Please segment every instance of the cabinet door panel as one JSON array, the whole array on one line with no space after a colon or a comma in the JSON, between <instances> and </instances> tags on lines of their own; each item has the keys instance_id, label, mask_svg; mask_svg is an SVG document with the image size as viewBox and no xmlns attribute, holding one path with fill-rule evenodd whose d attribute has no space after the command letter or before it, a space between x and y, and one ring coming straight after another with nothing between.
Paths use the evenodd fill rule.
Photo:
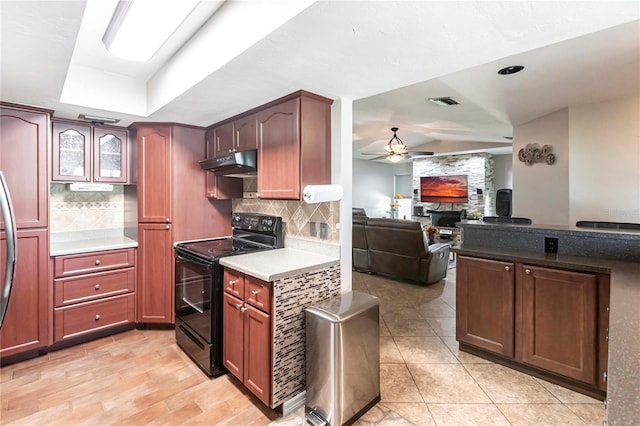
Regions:
<instances>
[{"instance_id":1,"label":"cabinet door panel","mask_svg":"<svg viewBox=\"0 0 640 426\"><path fill-rule=\"evenodd\" d=\"M225 292L223 300L223 365L236 377L242 382L244 378L244 365L243 361L244 357L244 314L242 310L243 305L243 301Z\"/></svg>"},{"instance_id":2,"label":"cabinet door panel","mask_svg":"<svg viewBox=\"0 0 640 426\"><path fill-rule=\"evenodd\" d=\"M171 146L170 142L171 134L170 128L157 126L153 128L140 128L137 133L138 151L138 221L146 223L159 222L171 222L170 210L171 206L170 163Z\"/></svg>"},{"instance_id":3,"label":"cabinet door panel","mask_svg":"<svg viewBox=\"0 0 640 426\"><path fill-rule=\"evenodd\" d=\"M257 114L253 114L234 121L234 139L235 149L238 151L244 151L257 149L256 115Z\"/></svg>"},{"instance_id":4,"label":"cabinet door panel","mask_svg":"<svg viewBox=\"0 0 640 426\"><path fill-rule=\"evenodd\" d=\"M523 362L585 382L595 384L596 358L596 341L597 279L595 275L521 265L518 270L518 281L521 285L519 299L522 320L518 327L521 331L519 354Z\"/></svg>"},{"instance_id":5,"label":"cabinet door panel","mask_svg":"<svg viewBox=\"0 0 640 426\"><path fill-rule=\"evenodd\" d=\"M93 159L94 163L93 170L93 180L97 182L120 183L126 183L128 180L128 159L129 155L128 146L128 132L124 130L100 128L94 128L93 141Z\"/></svg>"},{"instance_id":6,"label":"cabinet door panel","mask_svg":"<svg viewBox=\"0 0 640 426\"><path fill-rule=\"evenodd\" d=\"M272 287L271 283L263 281L257 278L247 275L245 276L244 293L244 300L249 304L267 313L270 313L272 304L271 301L272 295L271 291Z\"/></svg>"},{"instance_id":7,"label":"cabinet door panel","mask_svg":"<svg viewBox=\"0 0 640 426\"><path fill-rule=\"evenodd\" d=\"M213 157L219 157L227 155L234 151L234 141L233 122L231 122L226 124L219 126L213 129L213 139L214 145Z\"/></svg>"},{"instance_id":8,"label":"cabinet door panel","mask_svg":"<svg viewBox=\"0 0 640 426\"><path fill-rule=\"evenodd\" d=\"M457 306L456 313L456 336L458 340L480 348L511 357L514 356L514 267L512 263L470 258L458 256L456 272L456 293Z\"/></svg>"},{"instance_id":9,"label":"cabinet door panel","mask_svg":"<svg viewBox=\"0 0 640 426\"><path fill-rule=\"evenodd\" d=\"M244 299L244 289L245 281L244 274L238 272L230 269L225 268L223 276L224 284L224 290L228 293L240 299Z\"/></svg>"},{"instance_id":10,"label":"cabinet door panel","mask_svg":"<svg viewBox=\"0 0 640 426\"><path fill-rule=\"evenodd\" d=\"M300 124L299 113L300 99L293 99L268 108L257 114L258 138L258 192L261 198L276 199L300 199Z\"/></svg>"},{"instance_id":11,"label":"cabinet door panel","mask_svg":"<svg viewBox=\"0 0 640 426\"><path fill-rule=\"evenodd\" d=\"M212 172L206 171L206 196L209 198L214 198L218 200L229 200L235 198L242 198L243 186L243 179L233 178L221 176L217 176ZM209 129L206 133L206 141L205 158L214 158L216 152L215 143L216 145L215 133L215 129Z\"/></svg>"},{"instance_id":12,"label":"cabinet door panel","mask_svg":"<svg viewBox=\"0 0 640 426\"><path fill-rule=\"evenodd\" d=\"M0 356L6 356L49 345L48 326L49 322L48 297L48 241L46 229L37 231L18 231L18 258L16 274L4 323L0 333ZM5 241L6 237L4 233L0 233L0 274L4 277L4 268L6 257Z\"/></svg>"},{"instance_id":13,"label":"cabinet door panel","mask_svg":"<svg viewBox=\"0 0 640 426\"><path fill-rule=\"evenodd\" d=\"M174 323L174 292L173 267L174 263L170 225L156 224L143 224L138 227L139 248L138 273L138 287L136 291L137 302L137 321L149 323Z\"/></svg>"},{"instance_id":14,"label":"cabinet door panel","mask_svg":"<svg viewBox=\"0 0 640 426\"><path fill-rule=\"evenodd\" d=\"M271 318L270 316L250 306L245 305L247 309L245 313L244 366L244 385L264 403L270 407L271 385L271 349L272 345L271 332Z\"/></svg>"},{"instance_id":15,"label":"cabinet door panel","mask_svg":"<svg viewBox=\"0 0 640 426\"><path fill-rule=\"evenodd\" d=\"M47 114L28 111L23 111L6 108L0 108L0 168L3 172L11 195L18 229L25 228L48 227L48 196L49 192L47 170L48 170L47 149L49 130L49 118ZM4 229L4 222L0 218L0 229Z\"/></svg>"}]
</instances>

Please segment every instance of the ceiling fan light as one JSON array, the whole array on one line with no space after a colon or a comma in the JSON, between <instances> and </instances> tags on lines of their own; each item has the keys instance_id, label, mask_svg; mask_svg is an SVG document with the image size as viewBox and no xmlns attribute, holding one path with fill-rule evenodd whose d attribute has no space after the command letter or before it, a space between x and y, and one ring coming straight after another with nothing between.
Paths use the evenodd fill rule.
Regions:
<instances>
[{"instance_id":1,"label":"ceiling fan light","mask_svg":"<svg viewBox=\"0 0 640 426\"><path fill-rule=\"evenodd\" d=\"M120 0L105 32L102 41L109 52L121 58L132 61L145 62L151 59L160 48L194 9L201 0L162 1L152 0Z\"/></svg>"},{"instance_id":2,"label":"ceiling fan light","mask_svg":"<svg viewBox=\"0 0 640 426\"><path fill-rule=\"evenodd\" d=\"M400 161L403 159L403 155L401 154L393 153L395 154L391 154L387 155L386 159L390 161L395 163Z\"/></svg>"}]
</instances>

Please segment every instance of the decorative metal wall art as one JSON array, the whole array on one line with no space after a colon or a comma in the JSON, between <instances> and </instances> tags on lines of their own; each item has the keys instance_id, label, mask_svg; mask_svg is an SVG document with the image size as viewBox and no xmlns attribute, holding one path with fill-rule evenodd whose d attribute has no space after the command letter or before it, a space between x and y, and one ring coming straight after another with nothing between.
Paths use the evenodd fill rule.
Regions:
<instances>
[{"instance_id":1,"label":"decorative metal wall art","mask_svg":"<svg viewBox=\"0 0 640 426\"><path fill-rule=\"evenodd\" d=\"M526 147L519 150L518 155L519 160L529 166L535 163L541 162L545 162L546 164L551 165L555 163L555 155L551 153L552 147L551 145L543 145L541 149L537 144L527 144Z\"/></svg>"}]
</instances>

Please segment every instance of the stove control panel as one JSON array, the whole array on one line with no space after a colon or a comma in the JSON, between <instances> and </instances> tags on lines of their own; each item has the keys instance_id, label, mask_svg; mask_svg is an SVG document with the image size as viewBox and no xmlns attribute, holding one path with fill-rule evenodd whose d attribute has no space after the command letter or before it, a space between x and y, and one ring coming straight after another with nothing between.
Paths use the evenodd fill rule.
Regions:
<instances>
[{"instance_id":1,"label":"stove control panel","mask_svg":"<svg viewBox=\"0 0 640 426\"><path fill-rule=\"evenodd\" d=\"M282 218L280 217L246 213L234 213L232 217L232 227L237 230L248 230L277 235L282 230Z\"/></svg>"}]
</instances>

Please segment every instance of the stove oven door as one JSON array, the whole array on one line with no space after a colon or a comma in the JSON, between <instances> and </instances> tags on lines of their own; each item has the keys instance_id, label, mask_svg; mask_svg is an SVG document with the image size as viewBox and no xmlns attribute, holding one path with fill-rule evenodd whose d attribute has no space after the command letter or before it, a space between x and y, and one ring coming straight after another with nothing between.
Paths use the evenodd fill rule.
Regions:
<instances>
[{"instance_id":1,"label":"stove oven door","mask_svg":"<svg viewBox=\"0 0 640 426\"><path fill-rule=\"evenodd\" d=\"M205 262L176 251L175 256L175 310L176 318L180 320L202 339L208 343L212 343L212 297L214 286L214 277L217 264L209 262Z\"/></svg>"}]
</instances>

